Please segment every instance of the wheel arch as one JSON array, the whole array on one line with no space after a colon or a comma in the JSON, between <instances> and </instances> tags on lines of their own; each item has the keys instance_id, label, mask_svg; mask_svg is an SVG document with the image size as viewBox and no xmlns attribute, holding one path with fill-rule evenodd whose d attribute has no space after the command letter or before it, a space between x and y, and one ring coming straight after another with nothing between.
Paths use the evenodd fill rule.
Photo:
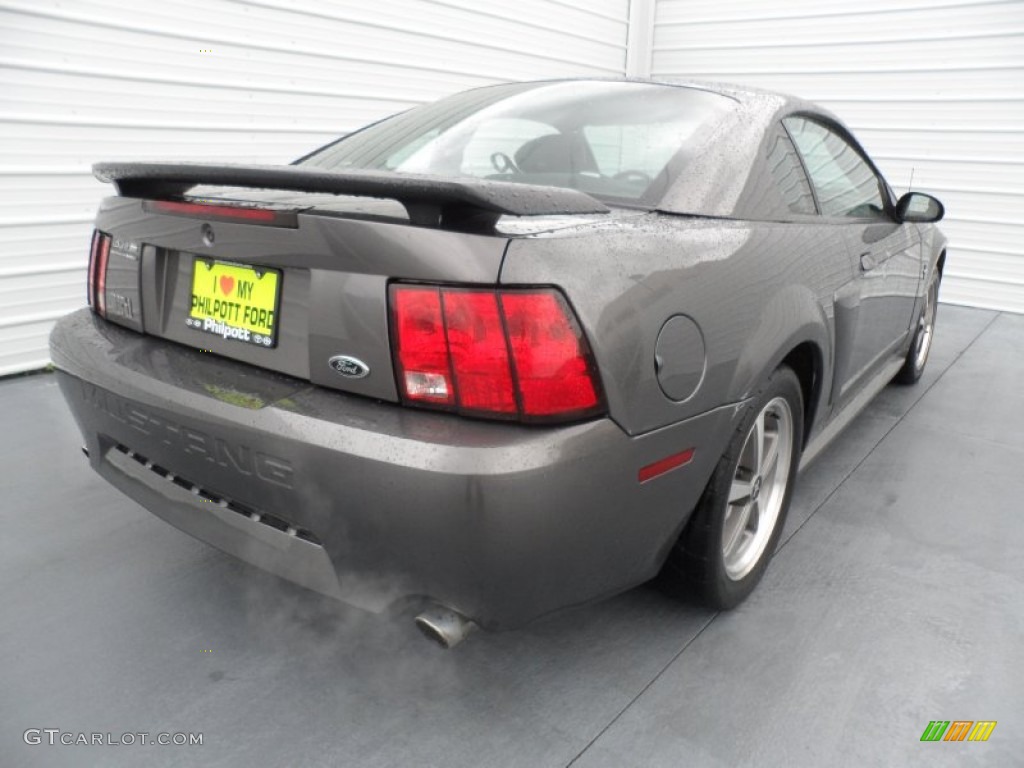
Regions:
<instances>
[{"instance_id":1,"label":"wheel arch","mask_svg":"<svg viewBox=\"0 0 1024 768\"><path fill-rule=\"evenodd\" d=\"M806 444L817 415L819 403L823 387L824 356L820 347L814 341L805 341L796 345L782 360L780 365L786 365L792 369L800 382L803 399L803 431L801 446Z\"/></svg>"},{"instance_id":2,"label":"wheel arch","mask_svg":"<svg viewBox=\"0 0 1024 768\"><path fill-rule=\"evenodd\" d=\"M798 376L804 401L804 419L802 439L806 442L823 407L823 401L830 389L832 358L830 352L830 325L824 309L810 290L804 286L789 286L778 293L765 307L756 331L746 343L737 366L734 390L746 398L768 376L781 365L788 365Z\"/></svg>"},{"instance_id":3,"label":"wheel arch","mask_svg":"<svg viewBox=\"0 0 1024 768\"><path fill-rule=\"evenodd\" d=\"M942 231L935 226L931 226L922 232L922 236L925 249L923 256L927 259L927 266L932 267L941 275L943 272L947 253L948 239Z\"/></svg>"}]
</instances>

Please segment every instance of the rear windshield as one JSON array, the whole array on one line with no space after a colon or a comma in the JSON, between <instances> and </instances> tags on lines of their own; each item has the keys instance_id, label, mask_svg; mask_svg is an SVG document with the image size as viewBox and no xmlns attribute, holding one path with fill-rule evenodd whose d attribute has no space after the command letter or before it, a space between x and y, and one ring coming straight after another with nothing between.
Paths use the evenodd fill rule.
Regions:
<instances>
[{"instance_id":1,"label":"rear windshield","mask_svg":"<svg viewBox=\"0 0 1024 768\"><path fill-rule=\"evenodd\" d=\"M507 84L465 92L401 113L348 136L300 160L297 164L335 170L366 169L457 177L469 177L572 188L613 203L656 204L685 165L688 151L695 151L737 103L729 97L695 88L638 83L574 81L554 83Z\"/></svg>"}]
</instances>

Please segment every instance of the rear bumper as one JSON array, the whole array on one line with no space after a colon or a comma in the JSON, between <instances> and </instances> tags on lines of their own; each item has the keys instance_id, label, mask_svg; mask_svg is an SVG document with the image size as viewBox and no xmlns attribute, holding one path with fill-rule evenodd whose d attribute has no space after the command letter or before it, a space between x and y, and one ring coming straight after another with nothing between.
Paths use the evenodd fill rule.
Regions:
<instances>
[{"instance_id":1,"label":"rear bumper","mask_svg":"<svg viewBox=\"0 0 1024 768\"><path fill-rule=\"evenodd\" d=\"M337 392L119 328L83 309L59 321L51 336L51 351L63 393L85 438L92 466L116 487L171 524L235 556L311 588L376 612L403 598L433 598L488 627L514 627L553 610L619 592L653 577L695 504L729 434L734 408L723 408L640 437L629 437L609 418L555 429L480 422L413 410ZM641 485L637 469L692 446L697 449L692 463Z\"/></svg>"}]
</instances>

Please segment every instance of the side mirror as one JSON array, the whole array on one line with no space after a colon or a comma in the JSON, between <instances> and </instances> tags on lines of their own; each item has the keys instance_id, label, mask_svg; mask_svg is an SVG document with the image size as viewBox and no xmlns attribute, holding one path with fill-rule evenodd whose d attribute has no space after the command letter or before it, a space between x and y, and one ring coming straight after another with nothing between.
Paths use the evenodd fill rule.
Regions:
<instances>
[{"instance_id":1,"label":"side mirror","mask_svg":"<svg viewBox=\"0 0 1024 768\"><path fill-rule=\"evenodd\" d=\"M899 199L896 206L896 215L899 222L925 223L936 222L942 219L944 215L944 207L940 201L931 195L919 192L908 192Z\"/></svg>"}]
</instances>

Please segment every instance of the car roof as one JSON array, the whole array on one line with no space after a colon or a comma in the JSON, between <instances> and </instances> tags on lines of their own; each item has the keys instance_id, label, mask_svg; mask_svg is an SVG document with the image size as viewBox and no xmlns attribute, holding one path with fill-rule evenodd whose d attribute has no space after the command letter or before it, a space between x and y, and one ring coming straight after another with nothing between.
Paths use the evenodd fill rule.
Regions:
<instances>
[{"instance_id":1,"label":"car roof","mask_svg":"<svg viewBox=\"0 0 1024 768\"><path fill-rule=\"evenodd\" d=\"M691 88L715 93L732 99L747 107L749 111L756 113L812 113L842 125L842 120L818 104L788 93L732 83L718 81L686 78L660 78L579 76L522 81L518 84L542 86L550 84L578 82L623 83L636 83L669 87ZM510 83L501 83L480 87L485 89Z\"/></svg>"},{"instance_id":2,"label":"car roof","mask_svg":"<svg viewBox=\"0 0 1024 768\"><path fill-rule=\"evenodd\" d=\"M781 118L791 114L809 115L839 125L844 133L853 138L840 119L818 105L788 94L746 86L693 79L667 79L612 77L580 77L535 81L539 88L547 84L571 82L635 83L680 88L692 88L717 94L735 101L738 105L728 120L711 138L699 154L687 159L689 172L676 180L660 199L657 209L663 212L758 220L783 220L790 212L778 195L765 159L766 142L782 131L773 127Z\"/></svg>"},{"instance_id":3,"label":"car roof","mask_svg":"<svg viewBox=\"0 0 1024 768\"><path fill-rule=\"evenodd\" d=\"M692 88L717 93L743 103L765 100L778 101L801 101L797 97L785 93L718 81L683 78L654 78L603 76L579 76L575 77L547 78L524 81L510 81L485 85L471 90L478 90L515 84L525 86L533 85L538 87L562 83L590 82L599 83L633 83L671 87L679 87Z\"/></svg>"}]
</instances>

